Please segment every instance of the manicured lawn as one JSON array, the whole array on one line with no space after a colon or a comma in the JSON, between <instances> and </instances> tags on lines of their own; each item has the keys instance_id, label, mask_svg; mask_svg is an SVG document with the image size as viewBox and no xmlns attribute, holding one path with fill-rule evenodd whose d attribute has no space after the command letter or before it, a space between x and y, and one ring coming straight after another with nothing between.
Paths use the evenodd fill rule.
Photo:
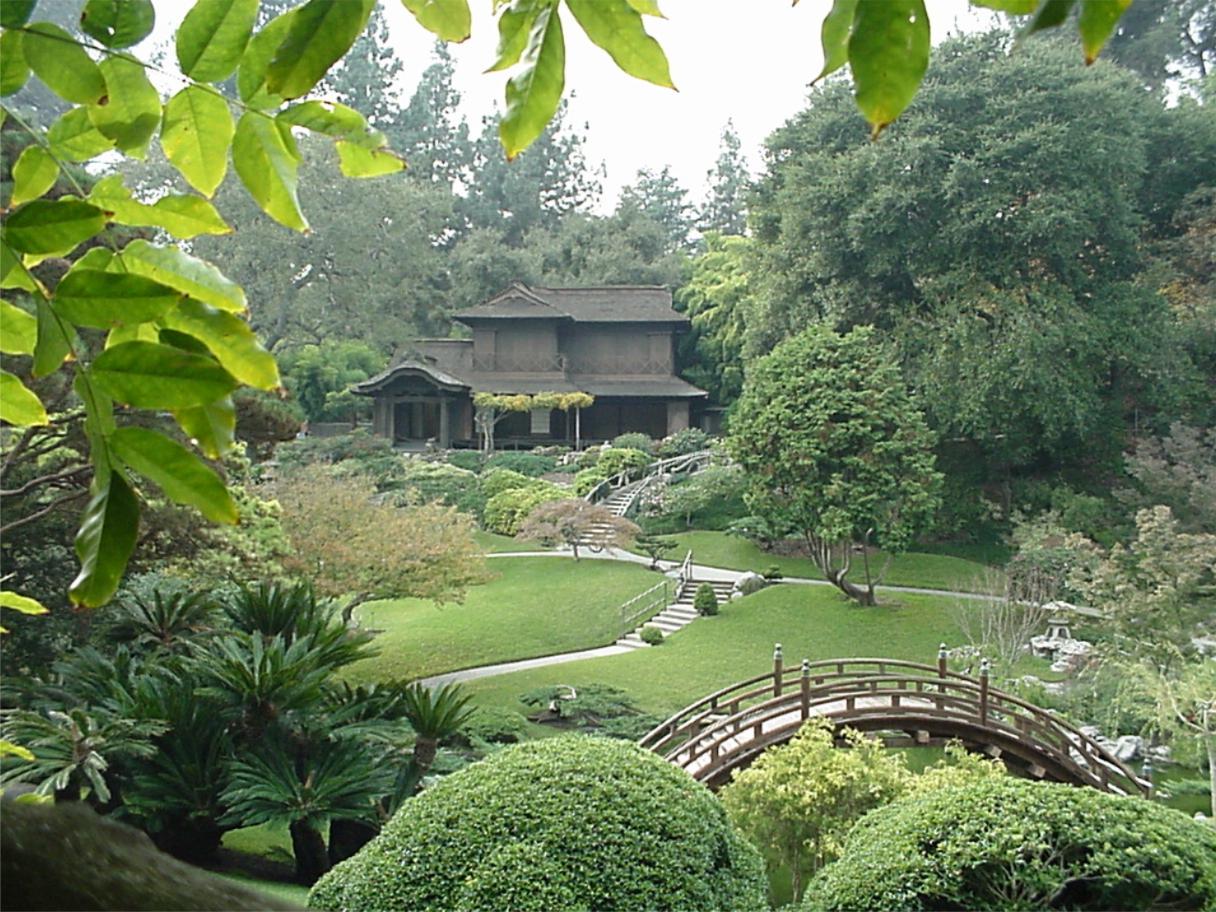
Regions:
<instances>
[{"instance_id":1,"label":"manicured lawn","mask_svg":"<svg viewBox=\"0 0 1216 912\"><path fill-rule=\"evenodd\" d=\"M293 904L302 909L306 908L309 891L308 887L302 885L259 879L247 875L235 873L217 872L217 875L268 895Z\"/></svg>"},{"instance_id":2,"label":"manicured lawn","mask_svg":"<svg viewBox=\"0 0 1216 912\"><path fill-rule=\"evenodd\" d=\"M926 595L902 595L877 608L858 608L826 588L782 584L724 606L719 616L697 620L659 646L622 655L565 664L469 682L480 704L525 712L517 697L530 689L552 684L582 685L596 681L618 687L635 696L641 709L664 716L719 688L770 668L774 642L782 642L787 666L795 665L804 657L814 660L838 657L877 656L899 658L934 664L939 642L957 645L962 641L944 599Z\"/></svg>"},{"instance_id":3,"label":"manicured lawn","mask_svg":"<svg viewBox=\"0 0 1216 912\"><path fill-rule=\"evenodd\" d=\"M222 844L224 848L289 864L293 863L293 856L291 839L286 827L263 824L229 831L223 835Z\"/></svg>"},{"instance_id":4,"label":"manicured lawn","mask_svg":"<svg viewBox=\"0 0 1216 912\"><path fill-rule=\"evenodd\" d=\"M351 667L345 676L352 681L411 679L485 664L527 658L604 645L620 636L618 606L663 579L660 575L634 564L599 560L575 561L570 557L502 558L487 562L494 577L490 582L470 589L463 604L437 605L429 600L411 599L369 603L356 612L363 627L381 631L375 640L381 655Z\"/></svg>"},{"instance_id":5,"label":"manicured lawn","mask_svg":"<svg viewBox=\"0 0 1216 912\"><path fill-rule=\"evenodd\" d=\"M475 542L487 553L497 553L508 552L549 550L549 548L537 542L522 542L512 537L481 530L477 530L474 534Z\"/></svg>"},{"instance_id":6,"label":"manicured lawn","mask_svg":"<svg viewBox=\"0 0 1216 912\"><path fill-rule=\"evenodd\" d=\"M823 576L813 562L805 558L777 556L763 551L747 539L721 532L691 531L672 536L678 543L677 548L668 554L668 559L680 560L690 548L696 563L724 568L762 572L775 565L784 575L819 579ZM994 591L999 585L1002 572L977 562L949 555L909 552L894 556L883 582L890 585L966 591ZM856 560L850 578L859 583L863 580L860 560ZM883 558L879 556L870 560L875 573L881 569Z\"/></svg>"}]
</instances>

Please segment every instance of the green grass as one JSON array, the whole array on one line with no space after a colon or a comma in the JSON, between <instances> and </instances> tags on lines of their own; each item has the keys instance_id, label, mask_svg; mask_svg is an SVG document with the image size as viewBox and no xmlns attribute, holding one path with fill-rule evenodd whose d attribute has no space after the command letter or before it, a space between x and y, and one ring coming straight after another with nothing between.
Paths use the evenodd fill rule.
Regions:
<instances>
[{"instance_id":1,"label":"green grass","mask_svg":"<svg viewBox=\"0 0 1216 912\"><path fill-rule=\"evenodd\" d=\"M417 678L485 664L515 660L603 645L620 636L618 607L628 599L661 581L663 577L638 565L612 561L590 560L576 562L569 557L503 558L487 562L494 577L490 582L470 589L463 604L437 605L429 600L411 599L369 603L356 612L362 626L380 631L375 641L381 655L352 666L344 676L353 681Z\"/></svg>"},{"instance_id":2,"label":"green grass","mask_svg":"<svg viewBox=\"0 0 1216 912\"><path fill-rule=\"evenodd\" d=\"M823 576L812 561L806 558L777 556L763 551L749 540L722 532L704 531L692 531L672 535L679 545L669 555L669 559L680 560L690 548L696 563L715 567L762 572L775 565L784 575L819 579ZM935 589L950 589L964 591L992 591L1001 579L1000 571L975 561L950 555L909 552L893 556L883 584ZM859 583L863 579L860 561L855 561L850 579ZM883 556L870 559L875 572L881 571Z\"/></svg>"},{"instance_id":3,"label":"green grass","mask_svg":"<svg viewBox=\"0 0 1216 912\"><path fill-rule=\"evenodd\" d=\"M549 550L549 548L537 542L522 542L512 537L477 529L474 533L474 540L485 553L495 553L527 551Z\"/></svg>"},{"instance_id":4,"label":"green grass","mask_svg":"<svg viewBox=\"0 0 1216 912\"><path fill-rule=\"evenodd\" d=\"M582 685L597 682L615 686L633 695L641 709L664 716L721 687L770 669L774 642L782 642L787 664L794 665L804 657L814 660L865 655L900 658L933 664L940 641L956 644L961 640L944 599L926 595L901 595L876 608L858 608L827 587L780 585L724 606L719 616L698 620L657 647L621 655L564 664L473 681L467 685L482 705L523 712L517 696L531 689L552 684Z\"/></svg>"},{"instance_id":5,"label":"green grass","mask_svg":"<svg viewBox=\"0 0 1216 912\"><path fill-rule=\"evenodd\" d=\"M290 836L286 827L266 824L230 830L223 835L222 844L224 848L277 861L293 863L293 854Z\"/></svg>"},{"instance_id":6,"label":"green grass","mask_svg":"<svg viewBox=\"0 0 1216 912\"><path fill-rule=\"evenodd\" d=\"M242 874L229 872L216 872L216 875L276 898L293 904L303 909L307 907L309 888L305 886L277 881L265 880Z\"/></svg>"}]
</instances>

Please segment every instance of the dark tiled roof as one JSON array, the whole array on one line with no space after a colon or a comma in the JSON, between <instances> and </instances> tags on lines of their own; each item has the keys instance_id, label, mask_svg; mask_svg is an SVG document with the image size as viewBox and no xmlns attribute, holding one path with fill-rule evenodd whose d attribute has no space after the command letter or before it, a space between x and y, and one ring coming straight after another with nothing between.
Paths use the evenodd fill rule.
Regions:
<instances>
[{"instance_id":1,"label":"dark tiled roof","mask_svg":"<svg viewBox=\"0 0 1216 912\"><path fill-rule=\"evenodd\" d=\"M677 377L660 377L652 380L603 380L591 378L577 378L573 381L579 389L598 397L651 397L674 398L698 398L707 397L707 392Z\"/></svg>"},{"instance_id":2,"label":"dark tiled roof","mask_svg":"<svg viewBox=\"0 0 1216 912\"><path fill-rule=\"evenodd\" d=\"M671 291L662 286L599 286L575 288L550 288L514 283L510 288L481 305L458 312L453 315L456 320L511 318L538 319L566 319L578 322L644 322L687 323L687 318L673 309Z\"/></svg>"}]
</instances>

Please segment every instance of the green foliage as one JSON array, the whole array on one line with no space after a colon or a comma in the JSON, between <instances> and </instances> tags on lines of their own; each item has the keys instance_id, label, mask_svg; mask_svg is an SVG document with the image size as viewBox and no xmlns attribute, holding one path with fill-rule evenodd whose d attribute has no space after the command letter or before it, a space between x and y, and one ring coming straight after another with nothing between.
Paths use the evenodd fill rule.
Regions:
<instances>
[{"instance_id":1,"label":"green foliage","mask_svg":"<svg viewBox=\"0 0 1216 912\"><path fill-rule=\"evenodd\" d=\"M574 476L574 493L578 496L586 496L595 488L610 477L595 464L591 467L579 470Z\"/></svg>"},{"instance_id":2,"label":"green foliage","mask_svg":"<svg viewBox=\"0 0 1216 912\"><path fill-rule=\"evenodd\" d=\"M400 488L404 472L404 461L394 449L391 441L363 430L356 430L349 434L326 437L307 437L287 442L276 449L275 454L284 473L291 474L313 465L333 465L342 475L362 475L373 481L378 489Z\"/></svg>"},{"instance_id":3,"label":"green foliage","mask_svg":"<svg viewBox=\"0 0 1216 912\"><path fill-rule=\"evenodd\" d=\"M612 442L612 448L617 449L631 449L650 454L654 454L656 443L649 436L643 433L634 432L618 435Z\"/></svg>"},{"instance_id":4,"label":"green foliage","mask_svg":"<svg viewBox=\"0 0 1216 912\"><path fill-rule=\"evenodd\" d=\"M447 453L445 459L447 463L458 468L476 473L481 472L485 462L483 455L479 452L474 450L454 450Z\"/></svg>"},{"instance_id":5,"label":"green foliage","mask_svg":"<svg viewBox=\"0 0 1216 912\"><path fill-rule=\"evenodd\" d=\"M679 289L676 304L690 319L691 331L681 342L681 350L689 365L684 373L690 380L704 387L718 404L729 404L737 398L743 386L743 356L748 327L748 316L756 310L754 279L751 270L751 259L754 242L750 238L709 233L705 238L705 251L692 261L688 281ZM701 449L708 443L706 435L702 434ZM679 432L687 435L697 429Z\"/></svg>"},{"instance_id":6,"label":"green foliage","mask_svg":"<svg viewBox=\"0 0 1216 912\"><path fill-rule=\"evenodd\" d=\"M501 469L506 469L532 477L537 477L553 472L556 467L556 457L534 453L508 451L495 453L485 460L484 466L486 470Z\"/></svg>"},{"instance_id":7,"label":"green foliage","mask_svg":"<svg viewBox=\"0 0 1216 912\"><path fill-rule=\"evenodd\" d=\"M446 778L404 806L380 837L317 884L309 898L313 908L358 910L401 906L420 909L481 908L461 905L485 897L493 885L514 896L535 883L537 858L548 859L542 896L563 899L562 908L764 909L764 880L758 855L733 832L711 794L653 754L619 741L570 737L512 747Z\"/></svg>"},{"instance_id":8,"label":"green foliage","mask_svg":"<svg viewBox=\"0 0 1216 912\"><path fill-rule=\"evenodd\" d=\"M805 909L937 909L949 906L997 909L1041 908L1055 905L1078 909L1147 909L1173 905L1204 909L1216 899L1216 831L1179 812L1153 803L1066 785L997 778L963 786L922 792L866 816L848 836L839 860L824 870L809 888Z\"/></svg>"},{"instance_id":9,"label":"green foliage","mask_svg":"<svg viewBox=\"0 0 1216 912\"><path fill-rule=\"evenodd\" d=\"M742 236L747 229L746 195L749 190L750 176L746 160L742 152L742 143L732 121L728 120L722 131L719 155L714 166L708 173L709 195L698 217L698 228L708 237L709 233L727 236Z\"/></svg>"},{"instance_id":10,"label":"green foliage","mask_svg":"<svg viewBox=\"0 0 1216 912\"><path fill-rule=\"evenodd\" d=\"M717 615L719 611L718 600L713 586L708 583L701 583L695 593L693 606L699 615L707 617Z\"/></svg>"},{"instance_id":11,"label":"green foliage","mask_svg":"<svg viewBox=\"0 0 1216 912\"><path fill-rule=\"evenodd\" d=\"M620 448L614 447L602 450L596 465L597 470L610 477L624 471L636 472L648 466L652 460L648 450L625 448Z\"/></svg>"},{"instance_id":12,"label":"green foliage","mask_svg":"<svg viewBox=\"0 0 1216 912\"><path fill-rule=\"evenodd\" d=\"M485 471L479 480L483 494L488 498L509 490L525 488L533 484L534 480L525 474L505 467Z\"/></svg>"},{"instance_id":13,"label":"green foliage","mask_svg":"<svg viewBox=\"0 0 1216 912\"><path fill-rule=\"evenodd\" d=\"M692 528L694 515L712 512L717 514L713 523L697 522L697 528L712 529L721 527L722 508L732 505L741 510L743 505L739 495L745 484L744 472L736 465L710 465L681 481L666 488L663 494L661 507L663 514L682 519L684 528Z\"/></svg>"},{"instance_id":14,"label":"green foliage","mask_svg":"<svg viewBox=\"0 0 1216 912\"><path fill-rule=\"evenodd\" d=\"M327 341L317 345L308 345L288 351L279 358L284 383L309 420L315 422L349 420L360 410L366 412L366 404L340 396L354 384L367 379L385 367L385 358L367 344L356 341Z\"/></svg>"},{"instance_id":15,"label":"green foliage","mask_svg":"<svg viewBox=\"0 0 1216 912\"><path fill-rule=\"evenodd\" d=\"M821 325L803 331L754 364L737 407L727 447L748 477L748 506L786 530L805 537L821 573L851 597L873 605L875 580L866 561L866 589L847 582L854 542L877 543L889 551L904 551L934 513L941 476L934 470L933 438L906 387L894 358L869 327L859 327L842 336Z\"/></svg>"},{"instance_id":16,"label":"green foliage","mask_svg":"<svg viewBox=\"0 0 1216 912\"><path fill-rule=\"evenodd\" d=\"M664 637L663 631L659 628L651 625L648 625L643 627L639 635L640 639L645 643L651 646L656 646L662 644Z\"/></svg>"},{"instance_id":17,"label":"green foliage","mask_svg":"<svg viewBox=\"0 0 1216 912\"><path fill-rule=\"evenodd\" d=\"M544 503L566 499L570 490L548 482L528 478L525 485L512 487L490 496L486 503L483 524L485 529L505 535L514 535L518 533L523 522L534 509Z\"/></svg>"}]
</instances>

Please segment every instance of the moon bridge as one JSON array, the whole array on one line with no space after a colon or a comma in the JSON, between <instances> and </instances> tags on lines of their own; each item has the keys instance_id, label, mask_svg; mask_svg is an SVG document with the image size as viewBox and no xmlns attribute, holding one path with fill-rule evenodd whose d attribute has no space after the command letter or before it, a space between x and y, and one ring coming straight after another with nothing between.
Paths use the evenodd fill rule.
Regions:
<instances>
[{"instance_id":1,"label":"moon bridge","mask_svg":"<svg viewBox=\"0 0 1216 912\"><path fill-rule=\"evenodd\" d=\"M1088 736L1049 711L990 686L986 665L978 678L948 671L943 647L936 666L884 658L850 658L811 662L805 659L799 668L784 669L780 645L776 647L773 670L718 690L674 714L642 738L639 744L660 754L711 788L718 788L767 749L789 741L812 715L830 720L838 730L845 727L876 733L891 746L940 744L955 738L968 747L999 759L1015 771L1036 778L1085 785L1120 794L1150 795L1152 786Z\"/></svg>"}]
</instances>

